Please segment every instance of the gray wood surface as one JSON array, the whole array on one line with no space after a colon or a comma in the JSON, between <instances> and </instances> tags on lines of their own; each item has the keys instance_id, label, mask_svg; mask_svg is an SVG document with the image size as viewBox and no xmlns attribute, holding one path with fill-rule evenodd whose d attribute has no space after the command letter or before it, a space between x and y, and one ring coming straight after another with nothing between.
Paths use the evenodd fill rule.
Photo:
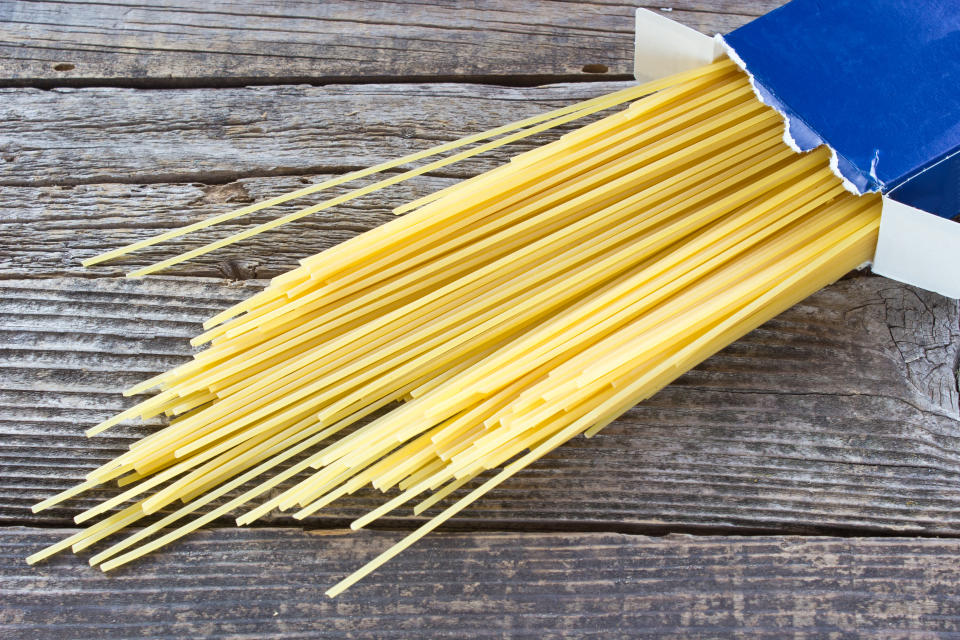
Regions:
<instances>
[{"instance_id":1,"label":"gray wood surface","mask_svg":"<svg viewBox=\"0 0 960 640\"><path fill-rule=\"evenodd\" d=\"M960 419L957 384L960 320L955 302L866 274L855 274L814 296L715 356L592 440L577 439L509 482L335 602L321 592L398 538L399 531L342 532L339 528L383 499L362 492L304 524L271 515L268 529L235 529L226 520L108 578L69 555L29 568L23 556L67 535L73 514L113 492L100 491L37 515L28 506L68 486L157 424L127 425L90 440L81 431L127 404L120 389L185 360L202 319L253 292L301 258L389 219L392 206L482 171L551 135L410 182L178 267L171 275L133 282L117 277L126 271L269 218L264 214L88 271L77 267L81 258L303 184L624 86L632 60L633 1L444 3L386 2L134 2L0 1L0 116L0 638L89 638L539 637L926 638L959 637ZM648 7L708 33L726 31L781 4L780 0L664 0ZM380 526L405 531L421 521L399 511Z\"/></svg>"},{"instance_id":2,"label":"gray wood surface","mask_svg":"<svg viewBox=\"0 0 960 640\"><path fill-rule=\"evenodd\" d=\"M603 82L527 88L510 88L460 84L263 87L254 88L152 91L106 88L56 90L0 89L0 120L9 125L0 130L0 271L7 277L63 275L118 276L136 266L142 266L374 181L382 176L351 183L87 270L78 265L81 259L238 206L473 133L624 87L626 83ZM513 155L553 139L570 125L445 168L439 175L422 176L177 267L167 273L232 278L271 277L294 266L297 260L389 219L394 206L500 164ZM71 114L52 125L52 114Z\"/></svg>"},{"instance_id":3,"label":"gray wood surface","mask_svg":"<svg viewBox=\"0 0 960 640\"><path fill-rule=\"evenodd\" d=\"M904 538L697 537L678 535L657 538L601 533L561 534L553 533L436 535L333 601L322 595L326 588L397 539L397 533L325 531L315 534L289 529L206 531L178 547L108 576L63 558L24 574L15 563L0 567L0 636L38 640L58 639L69 626L71 638L463 638L738 638L742 639L883 638L889 639L950 638L960 635L960 541ZM70 531L12 528L0 531L0 555L14 560L41 544L53 542Z\"/></svg>"},{"instance_id":4,"label":"gray wood surface","mask_svg":"<svg viewBox=\"0 0 960 640\"><path fill-rule=\"evenodd\" d=\"M224 182L240 177L338 172L367 166L628 86L620 81L519 88L460 84L293 86L153 91L111 88L61 89L46 91L30 88L0 88L0 119L5 125L0 132L0 186L35 186L91 183ZM494 167L512 155L543 143L541 136L445 169L442 174L461 177Z\"/></svg>"},{"instance_id":5,"label":"gray wood surface","mask_svg":"<svg viewBox=\"0 0 960 640\"><path fill-rule=\"evenodd\" d=\"M121 277L133 268L147 265L296 210L299 200L248 216L90 268L80 266L81 259L265 198L284 193L333 176L331 174L310 175L294 177L243 178L226 184L182 183L125 184L117 182L70 186L0 187L0 271L6 278L32 278L64 276L91 277ZM298 260L393 218L391 207L454 183L456 179L424 176L382 192L358 199L182 264L163 274L235 279L270 278L297 266ZM352 185L346 185L323 192L323 198L345 193ZM321 201L322 196L304 199L311 203Z\"/></svg>"},{"instance_id":6,"label":"gray wood surface","mask_svg":"<svg viewBox=\"0 0 960 640\"><path fill-rule=\"evenodd\" d=\"M199 3L183 0L102 2L22 0L0 3L0 77L14 82L36 86L108 82L124 85L206 86L258 82L296 82L367 81L371 78L438 80L464 77L501 83L541 83L561 79L592 78L598 71L622 77L632 74L634 2L621 0L572 3L557 0L405 3L342 0L323 3L275 0L252 3L227 0ZM782 0L660 0L651 9L671 9L670 17L705 32L726 32L781 4Z\"/></svg>"}]
</instances>

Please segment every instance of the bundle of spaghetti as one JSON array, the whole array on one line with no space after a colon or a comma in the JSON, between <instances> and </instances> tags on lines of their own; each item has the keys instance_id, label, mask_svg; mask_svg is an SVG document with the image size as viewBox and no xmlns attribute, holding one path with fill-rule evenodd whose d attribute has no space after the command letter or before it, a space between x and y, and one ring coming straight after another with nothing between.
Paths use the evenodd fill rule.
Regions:
<instances>
[{"instance_id":1,"label":"bundle of spaghetti","mask_svg":"<svg viewBox=\"0 0 960 640\"><path fill-rule=\"evenodd\" d=\"M194 344L210 344L191 361L133 387L130 396L157 387L160 393L90 429L92 435L128 419L173 415L170 425L131 445L130 450L88 474L86 481L37 505L40 510L113 480L126 489L76 517L78 524L104 514L104 519L29 558L32 563L71 546L77 552L153 514L166 514L89 558L105 571L123 565L245 505L237 524L250 524L278 507L301 519L366 486L396 494L351 525L357 529L412 501L418 515L491 470L499 471L327 593L334 596L517 472L579 433L592 436L626 411L720 349L872 257L879 223L879 198L852 196L831 171L826 149L797 155L784 144L782 118L757 100L747 78L729 61L687 75L624 109L513 159L504 166L400 208L406 215L310 258L250 298L212 318ZM249 503L280 487L284 489L251 508Z\"/></svg>"}]
</instances>

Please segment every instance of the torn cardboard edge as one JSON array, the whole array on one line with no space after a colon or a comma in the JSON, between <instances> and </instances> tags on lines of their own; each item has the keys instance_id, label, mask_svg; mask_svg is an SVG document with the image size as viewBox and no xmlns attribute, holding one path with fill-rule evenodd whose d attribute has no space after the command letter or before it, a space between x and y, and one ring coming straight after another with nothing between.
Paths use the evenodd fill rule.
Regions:
<instances>
[{"instance_id":1,"label":"torn cardboard edge","mask_svg":"<svg viewBox=\"0 0 960 640\"><path fill-rule=\"evenodd\" d=\"M859 196L864 193L848 179L840 169L838 153L815 133L801 120L795 115L788 114L787 110L776 96L760 83L756 79L747 67L746 63L728 43L718 34L712 39L718 43L720 49L744 71L748 77L754 93L760 102L770 107L779 114L784 121L783 140L791 149L798 153L805 153L821 146L826 147L830 153L829 168L841 181L842 186L849 192ZM807 143L802 145L797 141L801 136Z\"/></svg>"},{"instance_id":2,"label":"torn cardboard edge","mask_svg":"<svg viewBox=\"0 0 960 640\"><path fill-rule=\"evenodd\" d=\"M960 298L960 225L956 222L896 201L884 194L878 245L872 265L874 273L953 298ZM784 120L784 142L799 153L804 152L793 136L807 126L789 116L771 93L759 85L735 50L726 43L721 35L710 37L650 10L638 9L636 15L634 74L638 81L648 81L711 63L725 55L735 61L748 75L757 98L778 112ZM831 153L831 170L843 181L844 187L858 195L862 194L840 171L837 151L821 140Z\"/></svg>"}]
</instances>

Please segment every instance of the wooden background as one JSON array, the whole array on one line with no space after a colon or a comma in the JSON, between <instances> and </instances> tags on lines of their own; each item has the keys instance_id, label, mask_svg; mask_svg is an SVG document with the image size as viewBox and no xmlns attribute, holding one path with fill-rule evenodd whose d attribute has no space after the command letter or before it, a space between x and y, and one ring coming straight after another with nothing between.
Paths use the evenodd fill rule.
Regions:
<instances>
[{"instance_id":1,"label":"wooden background","mask_svg":"<svg viewBox=\"0 0 960 640\"><path fill-rule=\"evenodd\" d=\"M0 13L0 638L622 637L921 638L960 636L960 423L957 380L960 322L954 301L867 274L853 273L725 350L591 440L576 439L499 489L375 575L332 602L322 592L421 521L400 511L373 530L348 535L344 523L375 505L376 495L362 493L303 524L273 516L256 528L238 529L226 521L108 577L69 554L30 569L23 557L69 533L73 515L111 493L105 490L35 515L28 506L67 487L157 425L125 426L88 441L82 430L127 405L120 389L185 360L201 321L307 256L388 219L391 206L486 169L543 139L459 165L182 265L170 275L129 282L121 273L271 217L265 214L88 271L77 266L84 257L232 207L413 150L625 86L631 74L633 3L619 0L443 3L172 0L151 3L1 0ZM779 0L661 0L651 7L707 33L728 31L781 4Z\"/></svg>"}]
</instances>

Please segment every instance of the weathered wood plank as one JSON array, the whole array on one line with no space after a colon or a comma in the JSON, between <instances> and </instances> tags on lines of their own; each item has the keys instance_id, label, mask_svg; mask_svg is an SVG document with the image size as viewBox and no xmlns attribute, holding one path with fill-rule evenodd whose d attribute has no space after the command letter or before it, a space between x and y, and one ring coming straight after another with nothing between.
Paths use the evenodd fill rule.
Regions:
<instances>
[{"instance_id":1,"label":"weathered wood plank","mask_svg":"<svg viewBox=\"0 0 960 640\"><path fill-rule=\"evenodd\" d=\"M113 183L74 186L0 187L0 277L117 276L259 224L324 198L345 193L352 185L345 185L300 201L292 202L137 252L126 257L89 269L79 265L82 259L252 202L281 194L329 178L329 174L298 177L249 178L222 185L170 183L136 185ZM452 184L455 179L424 176L303 219L167 270L166 275L177 274L235 279L270 278L295 267L299 260L394 218L391 207Z\"/></svg>"},{"instance_id":2,"label":"weathered wood plank","mask_svg":"<svg viewBox=\"0 0 960 640\"><path fill-rule=\"evenodd\" d=\"M153 91L107 88L41 90L0 88L0 186L33 186L87 183L226 182L239 177L337 172L364 167L624 87L626 82L606 82L519 88L456 84L293 86ZM510 156L543 143L543 135L444 169L444 175L468 176L500 164Z\"/></svg>"},{"instance_id":3,"label":"weathered wood plank","mask_svg":"<svg viewBox=\"0 0 960 640\"><path fill-rule=\"evenodd\" d=\"M107 82L143 86L199 85L220 86L224 84L353 81L375 78L461 78L513 83L596 77L589 72L622 76L632 74L633 12L638 3L630 0L573 3L553 0L534 0L521 3L492 0L477 3L357 2L343 0L320 3L297 1L251 3L221 0L199 4L179 0L145 3L131 1L21 1L0 3L0 80L35 86ZM661 0L653 8L673 9L670 17L707 33L726 32L783 3L779 0Z\"/></svg>"},{"instance_id":4,"label":"weathered wood plank","mask_svg":"<svg viewBox=\"0 0 960 640\"><path fill-rule=\"evenodd\" d=\"M0 272L5 277L59 275L119 275L132 267L148 264L372 181L353 183L141 252L125 260L89 270L78 268L79 259L263 198L283 193L331 175L283 176L320 170L340 172L368 165L621 87L623 82L521 89L458 85L374 85L330 87L277 87L246 89L148 91L121 89L42 91L31 89L0 89L0 121L7 125L0 134ZM184 265L170 273L219 277L271 277L293 266L297 260L389 219L392 206L450 184L450 178L422 177L311 217ZM500 164L510 156L559 135L551 132L445 169L449 175L469 176ZM281 175L219 184L240 175ZM67 114L52 122L55 113Z\"/></svg>"},{"instance_id":5,"label":"weathered wood plank","mask_svg":"<svg viewBox=\"0 0 960 640\"><path fill-rule=\"evenodd\" d=\"M437 534L425 539L334 601L322 595L325 589L398 538L394 533L326 531L322 536L290 529L270 529L203 532L176 549L158 554L107 577L74 558L63 557L24 571L22 557L42 545L56 541L70 531L18 528L0 530L0 591L5 605L0 610L0 633L7 638L121 638L463 638L661 638L949 638L960 634L960 540L896 538L696 537L678 535L656 538L610 534Z\"/></svg>"},{"instance_id":6,"label":"weathered wood plank","mask_svg":"<svg viewBox=\"0 0 960 640\"><path fill-rule=\"evenodd\" d=\"M960 533L960 437L955 370L960 344L957 308L952 301L876 277L859 276L829 287L725 350L625 416L594 440L575 439L465 512L459 522L500 526L647 528L698 526L758 528L789 532L840 529ZM30 514L31 504L69 486L92 467L108 460L150 427L127 426L93 439L84 438L81 430L130 404L118 391L186 359L190 351L186 339L197 332L202 318L257 289L257 282L224 286L216 280L160 279L133 281L114 279L53 279L0 282L0 519L8 523L61 523L113 491L94 492L49 512ZM331 524L360 515L383 501L379 492L361 492L319 516L315 522Z\"/></svg>"}]
</instances>

